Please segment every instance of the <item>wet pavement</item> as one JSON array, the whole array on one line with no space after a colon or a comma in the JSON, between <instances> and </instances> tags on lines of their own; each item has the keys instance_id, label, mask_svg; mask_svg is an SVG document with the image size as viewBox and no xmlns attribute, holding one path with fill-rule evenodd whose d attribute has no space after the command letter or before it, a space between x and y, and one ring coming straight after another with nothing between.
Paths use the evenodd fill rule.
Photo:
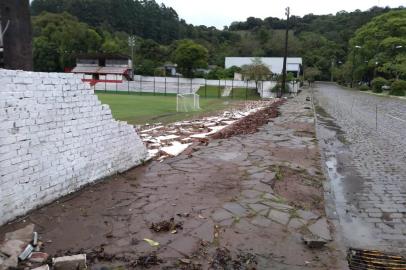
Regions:
<instances>
[{"instance_id":1,"label":"wet pavement","mask_svg":"<svg viewBox=\"0 0 406 270\"><path fill-rule=\"evenodd\" d=\"M330 216L340 223L346 246L364 249L372 249L406 255L406 143L405 139L406 131L406 101L394 98L385 98L349 90L330 84L317 84L314 91L318 115L318 137L326 168L331 180L331 198L334 203L331 207Z\"/></svg>"},{"instance_id":2,"label":"wet pavement","mask_svg":"<svg viewBox=\"0 0 406 270\"><path fill-rule=\"evenodd\" d=\"M324 180L314 126L314 120L311 102L305 99L308 93L304 93L280 106L281 115L262 127L254 134L234 136L226 139L213 140L206 146L196 146L193 152L159 162L155 161L108 179L38 210L18 222L0 228L0 239L5 231L11 231L28 223L34 223L44 245L45 252L56 255L87 253L92 269L98 269L102 266L122 266L126 269L136 269L148 266L155 269L345 269L344 256L334 238L334 226L325 218L323 188ZM304 244L303 237L328 242L323 248L312 249Z\"/></svg>"}]
</instances>

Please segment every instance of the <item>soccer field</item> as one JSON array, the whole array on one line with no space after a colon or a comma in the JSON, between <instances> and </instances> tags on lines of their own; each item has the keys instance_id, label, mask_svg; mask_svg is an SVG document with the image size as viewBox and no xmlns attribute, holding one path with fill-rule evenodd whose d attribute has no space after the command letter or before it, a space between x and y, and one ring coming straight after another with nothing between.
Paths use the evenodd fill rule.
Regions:
<instances>
[{"instance_id":1,"label":"soccer field","mask_svg":"<svg viewBox=\"0 0 406 270\"><path fill-rule=\"evenodd\" d=\"M176 113L176 95L170 95L164 96L160 95L154 96L150 94L146 94L140 95L136 94L132 95L127 94L103 93L96 93L102 103L110 106L114 117L118 120L126 121L131 124L135 124L158 123L156 122L167 123L190 119L225 109L240 101L236 101L224 99L208 99L200 98L200 103L201 111Z\"/></svg>"}]
</instances>

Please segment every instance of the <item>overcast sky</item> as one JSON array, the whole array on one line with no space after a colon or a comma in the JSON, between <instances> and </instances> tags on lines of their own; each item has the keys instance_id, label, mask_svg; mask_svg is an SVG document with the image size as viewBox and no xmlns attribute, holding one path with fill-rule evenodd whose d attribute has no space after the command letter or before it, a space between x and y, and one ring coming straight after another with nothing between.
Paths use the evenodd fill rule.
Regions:
<instances>
[{"instance_id":1,"label":"overcast sky","mask_svg":"<svg viewBox=\"0 0 406 270\"><path fill-rule=\"evenodd\" d=\"M181 18L185 19L189 23L197 25L215 26L220 29L234 21L243 21L250 16L262 18L271 17L283 17L286 6L290 6L292 15L302 16L310 13L317 14L324 14L335 13L342 10L353 11L357 9L366 10L373 6L384 6L397 7L402 5L406 7L406 0L312 0L157 0L157 1L174 8Z\"/></svg>"}]
</instances>

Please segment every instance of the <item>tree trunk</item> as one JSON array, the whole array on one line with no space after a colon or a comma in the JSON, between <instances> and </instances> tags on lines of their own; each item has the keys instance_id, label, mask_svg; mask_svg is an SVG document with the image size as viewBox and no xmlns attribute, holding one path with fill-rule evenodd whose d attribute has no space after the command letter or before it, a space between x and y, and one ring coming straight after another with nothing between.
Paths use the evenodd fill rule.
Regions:
<instances>
[{"instance_id":1,"label":"tree trunk","mask_svg":"<svg viewBox=\"0 0 406 270\"><path fill-rule=\"evenodd\" d=\"M4 68L9 69L29 71L33 69L32 50L32 33L29 0L0 0L0 15L1 23L4 29L8 21L10 22L9 28L4 35L3 39L4 43Z\"/></svg>"}]
</instances>

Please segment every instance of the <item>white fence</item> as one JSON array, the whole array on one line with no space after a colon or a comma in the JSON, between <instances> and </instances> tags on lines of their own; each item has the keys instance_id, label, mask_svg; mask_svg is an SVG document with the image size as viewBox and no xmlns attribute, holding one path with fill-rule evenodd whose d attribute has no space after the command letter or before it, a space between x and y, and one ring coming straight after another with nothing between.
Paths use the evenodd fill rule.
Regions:
<instances>
[{"instance_id":1,"label":"white fence","mask_svg":"<svg viewBox=\"0 0 406 270\"><path fill-rule=\"evenodd\" d=\"M222 89L229 88L233 89L237 88L242 89L257 89L256 81L225 80L209 80L202 78L195 78L165 77L157 77L134 75L134 81L125 81L116 83L108 82L99 82L93 88L98 91L114 91L138 93L149 93L172 94L176 94L197 93L202 88L206 86L214 87L218 87L219 91ZM258 92L261 97L266 98L272 97L271 89L276 85L276 81L260 81L258 84ZM291 84L291 92L298 92L298 83L294 84Z\"/></svg>"}]
</instances>

